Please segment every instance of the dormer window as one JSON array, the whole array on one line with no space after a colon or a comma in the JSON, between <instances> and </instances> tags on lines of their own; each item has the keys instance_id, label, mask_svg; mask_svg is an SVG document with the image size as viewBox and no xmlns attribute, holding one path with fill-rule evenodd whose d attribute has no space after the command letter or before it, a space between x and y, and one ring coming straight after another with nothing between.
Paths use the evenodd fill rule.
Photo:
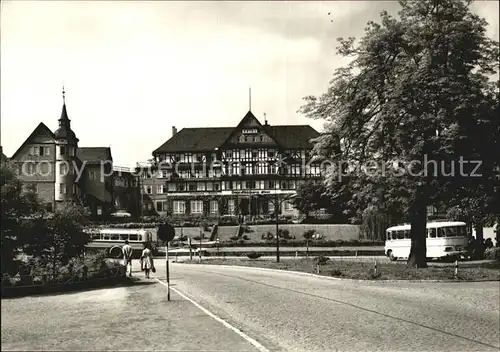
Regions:
<instances>
[{"instance_id":1,"label":"dormer window","mask_svg":"<svg viewBox=\"0 0 500 352\"><path fill-rule=\"evenodd\" d=\"M244 129L243 128L242 133L246 135L247 134L257 134L258 132L258 130L256 129Z\"/></svg>"}]
</instances>

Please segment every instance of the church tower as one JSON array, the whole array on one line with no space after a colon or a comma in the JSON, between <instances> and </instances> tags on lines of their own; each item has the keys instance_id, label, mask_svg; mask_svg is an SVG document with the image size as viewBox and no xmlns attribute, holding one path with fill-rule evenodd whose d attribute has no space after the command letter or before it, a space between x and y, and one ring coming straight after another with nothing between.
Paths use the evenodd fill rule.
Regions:
<instances>
[{"instance_id":1,"label":"church tower","mask_svg":"<svg viewBox=\"0 0 500 352\"><path fill-rule=\"evenodd\" d=\"M70 122L67 113L65 101L65 91L63 86L63 104L61 116L59 120L59 128L54 132L56 145L55 162L55 193L56 209L61 206L61 202L76 200L78 193L78 185L75 183L77 175L75 168L77 164L77 157L78 139L75 134L71 129Z\"/></svg>"}]
</instances>

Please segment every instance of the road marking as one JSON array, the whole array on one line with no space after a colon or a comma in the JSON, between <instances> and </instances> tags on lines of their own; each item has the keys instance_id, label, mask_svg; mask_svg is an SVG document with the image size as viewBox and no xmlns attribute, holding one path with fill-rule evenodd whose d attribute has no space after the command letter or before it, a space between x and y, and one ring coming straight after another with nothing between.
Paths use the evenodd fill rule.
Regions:
<instances>
[{"instance_id":1,"label":"road marking","mask_svg":"<svg viewBox=\"0 0 500 352\"><path fill-rule=\"evenodd\" d=\"M223 324L226 327L233 331L255 347L262 352L272 352L269 350L254 339L247 335L243 332L237 328L233 326L226 321L216 315L212 313L201 305L174 288L171 287L169 288L175 292L183 298L187 300L204 312L204 313ZM156 278L154 279L167 288L167 284L160 280Z\"/></svg>"},{"instance_id":2,"label":"road marking","mask_svg":"<svg viewBox=\"0 0 500 352\"><path fill-rule=\"evenodd\" d=\"M424 328L450 336L459 338L485 346L493 348L498 350L500 347L486 343L470 338L427 325L406 319L384 313L340 300L298 290L288 288L276 285L270 284L233 275L224 274L212 271L207 271L199 270L199 272L218 275L226 277L234 278L253 283L259 284L265 286L279 289L300 294L333 302L351 307L357 309L389 318ZM241 269L242 266L234 266ZM277 270L275 269L266 269L269 270ZM248 267L242 267L247 269ZM285 269L283 272L287 272Z\"/></svg>"}]
</instances>

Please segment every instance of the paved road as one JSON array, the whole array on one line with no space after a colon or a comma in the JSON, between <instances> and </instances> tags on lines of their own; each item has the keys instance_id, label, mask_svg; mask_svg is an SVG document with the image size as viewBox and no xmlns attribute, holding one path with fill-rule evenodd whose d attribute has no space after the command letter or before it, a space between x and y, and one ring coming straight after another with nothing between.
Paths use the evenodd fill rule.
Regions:
<instances>
[{"instance_id":1,"label":"paved road","mask_svg":"<svg viewBox=\"0 0 500 352\"><path fill-rule=\"evenodd\" d=\"M144 280L140 283L126 287L120 287L59 295L54 295L1 300L1 349L5 351L53 350L76 351L145 351L225 351L232 349L239 351L255 351L254 347L247 341L207 315L187 300L172 292L171 301L167 301L165 288L154 280Z\"/></svg>"},{"instance_id":2,"label":"paved road","mask_svg":"<svg viewBox=\"0 0 500 352\"><path fill-rule=\"evenodd\" d=\"M244 267L232 268L205 265L171 264L172 302L166 301L166 289L161 283L145 284L61 295L2 300L2 350L146 350L257 351L256 346L265 346L259 351L331 351L335 350L368 351L380 350L389 351L427 350L438 351L497 351L500 347L499 319L500 320L499 283L463 283L437 284L337 281ZM163 279L165 274L163 263L157 261L156 277ZM191 299L213 315L209 315L187 299ZM230 325L224 325L213 317L219 317Z\"/></svg>"},{"instance_id":3,"label":"paved road","mask_svg":"<svg viewBox=\"0 0 500 352\"><path fill-rule=\"evenodd\" d=\"M370 351L379 350L401 351L418 350L447 351L497 351L500 347L499 314L499 301L500 295L498 283L432 283L383 283L328 280L243 267L237 268L227 268L205 265L172 264L171 273L173 287L256 339L270 350L297 351L321 351L344 350ZM161 265L156 276L161 276L164 272Z\"/></svg>"}]
</instances>

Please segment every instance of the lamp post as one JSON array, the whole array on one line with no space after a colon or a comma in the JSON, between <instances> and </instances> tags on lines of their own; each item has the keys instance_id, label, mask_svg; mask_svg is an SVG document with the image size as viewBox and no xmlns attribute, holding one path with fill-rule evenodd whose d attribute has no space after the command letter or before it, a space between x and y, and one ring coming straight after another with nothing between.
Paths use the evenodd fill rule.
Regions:
<instances>
[{"instance_id":1,"label":"lamp post","mask_svg":"<svg viewBox=\"0 0 500 352\"><path fill-rule=\"evenodd\" d=\"M276 230L276 260L279 264L280 260L280 256L279 237L279 213L281 206L284 202L292 199L296 197L296 194L289 195L285 196L280 200L278 194L278 193L277 189L274 196L274 200L270 200L274 207Z\"/></svg>"}]
</instances>

